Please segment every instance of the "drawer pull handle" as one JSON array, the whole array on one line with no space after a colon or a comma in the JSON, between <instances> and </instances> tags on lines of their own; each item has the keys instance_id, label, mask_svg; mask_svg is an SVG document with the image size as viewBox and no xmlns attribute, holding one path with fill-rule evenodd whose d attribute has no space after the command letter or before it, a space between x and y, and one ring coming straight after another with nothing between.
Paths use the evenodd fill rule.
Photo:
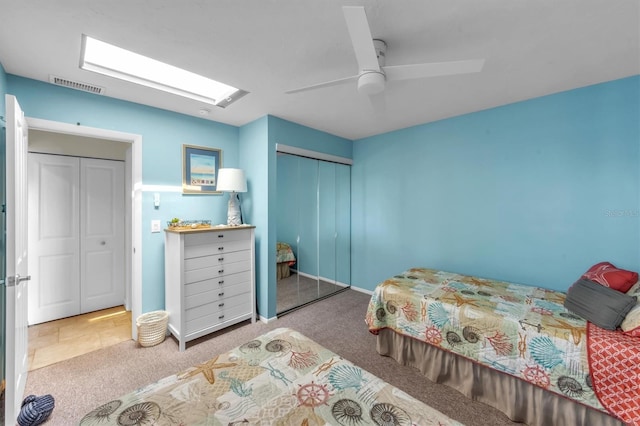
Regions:
<instances>
[{"instance_id":1,"label":"drawer pull handle","mask_svg":"<svg viewBox=\"0 0 640 426\"><path fill-rule=\"evenodd\" d=\"M217 295L219 296L223 296L224 294L224 292L222 292Z\"/></svg>"},{"instance_id":2,"label":"drawer pull handle","mask_svg":"<svg viewBox=\"0 0 640 426\"><path fill-rule=\"evenodd\" d=\"M225 236L222 234L218 234L218 238L222 238Z\"/></svg>"},{"instance_id":3,"label":"drawer pull handle","mask_svg":"<svg viewBox=\"0 0 640 426\"><path fill-rule=\"evenodd\" d=\"M219 261L223 261L224 259L224 257L222 257L218 258Z\"/></svg>"},{"instance_id":4,"label":"drawer pull handle","mask_svg":"<svg viewBox=\"0 0 640 426\"><path fill-rule=\"evenodd\" d=\"M224 272L223 268L222 270L217 271L220 273L220 274Z\"/></svg>"},{"instance_id":5,"label":"drawer pull handle","mask_svg":"<svg viewBox=\"0 0 640 426\"><path fill-rule=\"evenodd\" d=\"M224 315L221 315L217 318L222 319L224 318Z\"/></svg>"},{"instance_id":6,"label":"drawer pull handle","mask_svg":"<svg viewBox=\"0 0 640 426\"><path fill-rule=\"evenodd\" d=\"M222 247L218 247L219 252L220 251L223 251L224 249L224 247L220 246Z\"/></svg>"},{"instance_id":7,"label":"drawer pull handle","mask_svg":"<svg viewBox=\"0 0 640 426\"><path fill-rule=\"evenodd\" d=\"M220 286L221 285L224 283L224 280L221 280L218 282Z\"/></svg>"},{"instance_id":8,"label":"drawer pull handle","mask_svg":"<svg viewBox=\"0 0 640 426\"><path fill-rule=\"evenodd\" d=\"M221 303L217 306L222 307L224 306L224 303Z\"/></svg>"}]
</instances>

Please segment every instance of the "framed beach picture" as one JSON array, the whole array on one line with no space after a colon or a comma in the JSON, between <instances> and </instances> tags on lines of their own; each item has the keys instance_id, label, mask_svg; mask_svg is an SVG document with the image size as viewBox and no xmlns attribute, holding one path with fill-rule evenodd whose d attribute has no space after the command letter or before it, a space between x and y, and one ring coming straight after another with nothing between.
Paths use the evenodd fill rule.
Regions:
<instances>
[{"instance_id":1,"label":"framed beach picture","mask_svg":"<svg viewBox=\"0 0 640 426\"><path fill-rule=\"evenodd\" d=\"M216 190L218 173L219 170L222 166L222 151L218 149L198 146L186 145L183 145L183 184L182 182L183 193L190 194L218 194L222 192Z\"/></svg>"}]
</instances>

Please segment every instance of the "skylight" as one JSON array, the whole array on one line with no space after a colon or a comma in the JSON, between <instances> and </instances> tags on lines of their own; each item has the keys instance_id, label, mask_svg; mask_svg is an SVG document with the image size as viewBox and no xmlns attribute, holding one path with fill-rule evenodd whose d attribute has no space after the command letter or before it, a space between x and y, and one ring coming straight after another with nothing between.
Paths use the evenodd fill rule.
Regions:
<instances>
[{"instance_id":1,"label":"skylight","mask_svg":"<svg viewBox=\"0 0 640 426\"><path fill-rule=\"evenodd\" d=\"M194 73L147 57L87 36L83 34L80 68L149 87L217 106L224 107L248 93L241 90Z\"/></svg>"}]
</instances>

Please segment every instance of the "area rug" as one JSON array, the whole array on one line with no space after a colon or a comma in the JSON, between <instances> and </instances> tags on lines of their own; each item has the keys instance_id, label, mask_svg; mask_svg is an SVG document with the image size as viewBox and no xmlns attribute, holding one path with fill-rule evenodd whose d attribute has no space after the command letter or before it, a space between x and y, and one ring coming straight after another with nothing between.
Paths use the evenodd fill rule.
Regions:
<instances>
[{"instance_id":1,"label":"area rug","mask_svg":"<svg viewBox=\"0 0 640 426\"><path fill-rule=\"evenodd\" d=\"M214 357L208 361L166 378L99 406L81 419L80 425L238 425L242 424L263 425L362 425L366 424L389 425L462 425L443 414L291 329L279 328L243 344L228 352Z\"/></svg>"}]
</instances>

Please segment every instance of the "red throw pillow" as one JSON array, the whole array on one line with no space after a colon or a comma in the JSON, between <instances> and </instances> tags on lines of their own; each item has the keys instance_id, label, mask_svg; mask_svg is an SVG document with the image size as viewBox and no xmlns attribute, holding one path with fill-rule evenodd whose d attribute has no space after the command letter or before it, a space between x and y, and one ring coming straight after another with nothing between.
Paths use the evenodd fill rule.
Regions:
<instances>
[{"instance_id":1,"label":"red throw pillow","mask_svg":"<svg viewBox=\"0 0 640 426\"><path fill-rule=\"evenodd\" d=\"M617 268L612 264L608 262L600 262L600 263L593 265L582 277L589 280L594 281L606 287L625 293L638 281L638 273Z\"/></svg>"}]
</instances>

